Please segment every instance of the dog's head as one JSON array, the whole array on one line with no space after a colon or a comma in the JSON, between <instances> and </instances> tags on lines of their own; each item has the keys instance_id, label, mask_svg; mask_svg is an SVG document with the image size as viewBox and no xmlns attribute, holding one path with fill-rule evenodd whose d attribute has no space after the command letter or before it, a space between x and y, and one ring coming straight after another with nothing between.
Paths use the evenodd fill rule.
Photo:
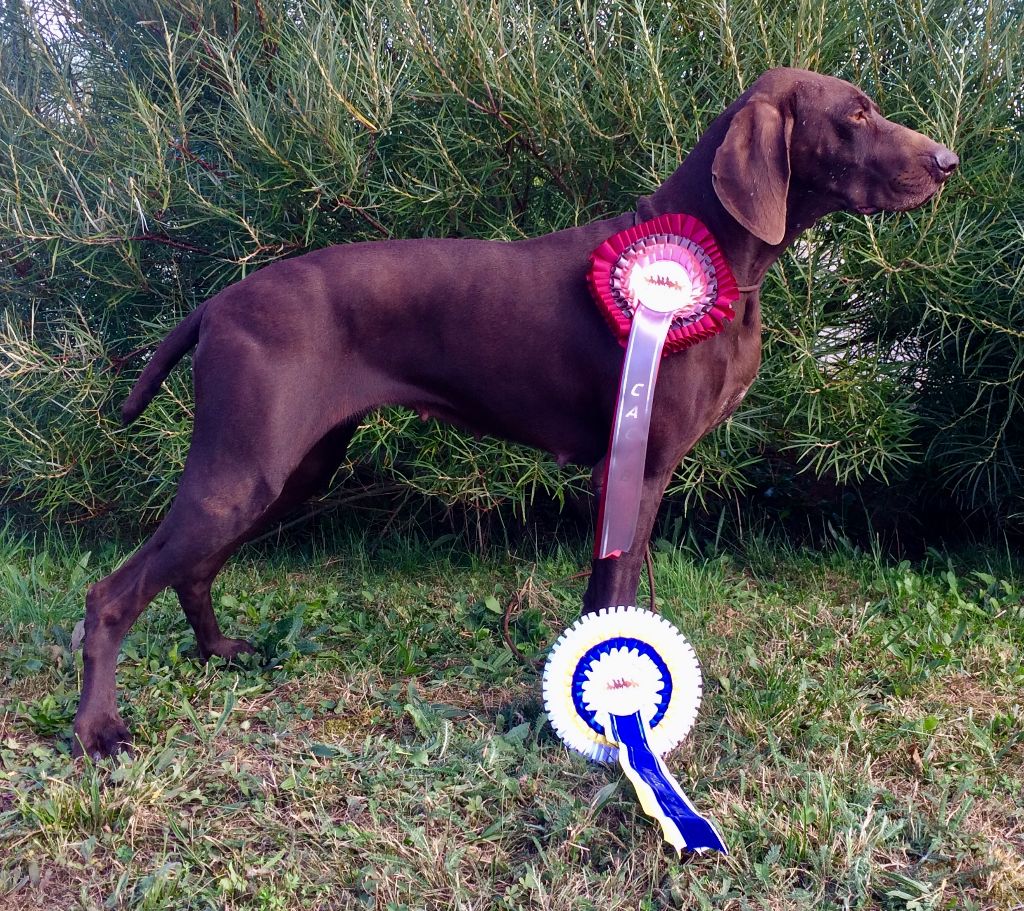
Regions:
<instances>
[{"instance_id":1,"label":"dog's head","mask_svg":"<svg viewBox=\"0 0 1024 911\"><path fill-rule=\"evenodd\" d=\"M953 151L919 133L882 117L876 104L858 88L842 80L803 70L777 69L764 73L737 103L723 142L716 152L712 170L715 193L731 216L753 234L768 244L780 244L790 229L808 227L793 220L811 221L828 212L842 210L867 214L883 211L901 211L918 207L932 197L960 163Z\"/></svg>"}]
</instances>

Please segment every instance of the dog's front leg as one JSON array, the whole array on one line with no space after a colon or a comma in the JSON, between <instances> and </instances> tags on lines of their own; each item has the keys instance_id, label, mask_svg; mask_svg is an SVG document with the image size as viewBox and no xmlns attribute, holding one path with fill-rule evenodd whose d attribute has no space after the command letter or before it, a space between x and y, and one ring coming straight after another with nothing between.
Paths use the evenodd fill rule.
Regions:
<instances>
[{"instance_id":1,"label":"dog's front leg","mask_svg":"<svg viewBox=\"0 0 1024 911\"><path fill-rule=\"evenodd\" d=\"M656 516L665 490L674 470L674 464L670 468L645 477L635 535L632 548L615 558L593 559L589 583L584 596L582 612L586 613L617 605L634 605L645 553ZM593 470L593 485L596 496L600 499L605 470L604 459Z\"/></svg>"}]
</instances>

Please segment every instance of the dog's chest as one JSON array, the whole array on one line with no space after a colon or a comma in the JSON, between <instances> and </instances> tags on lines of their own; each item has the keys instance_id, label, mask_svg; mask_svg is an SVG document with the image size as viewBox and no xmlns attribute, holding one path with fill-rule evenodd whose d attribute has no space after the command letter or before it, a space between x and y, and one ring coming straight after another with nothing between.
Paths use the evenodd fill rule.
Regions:
<instances>
[{"instance_id":1,"label":"dog's chest","mask_svg":"<svg viewBox=\"0 0 1024 911\"><path fill-rule=\"evenodd\" d=\"M711 427L716 427L728 419L734 413L745 397L752 383L747 383L726 396Z\"/></svg>"}]
</instances>

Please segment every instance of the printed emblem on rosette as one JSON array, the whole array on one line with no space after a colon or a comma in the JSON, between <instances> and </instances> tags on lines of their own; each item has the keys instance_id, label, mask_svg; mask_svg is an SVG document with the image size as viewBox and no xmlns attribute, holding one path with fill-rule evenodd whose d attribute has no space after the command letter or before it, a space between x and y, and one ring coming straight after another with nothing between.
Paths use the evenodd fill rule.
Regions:
<instances>
[{"instance_id":1,"label":"printed emblem on rosette","mask_svg":"<svg viewBox=\"0 0 1024 911\"><path fill-rule=\"evenodd\" d=\"M638 711L649 726L661 706L661 695L665 687L663 675L649 655L634 647L616 647L592 660L584 673L585 681L582 686L581 701L586 710L594 714L602 727L607 731L609 714L630 715Z\"/></svg>"},{"instance_id":2,"label":"printed emblem on rosette","mask_svg":"<svg viewBox=\"0 0 1024 911\"><path fill-rule=\"evenodd\" d=\"M642 239L624 250L612 270L611 279L612 293L619 305L631 314L638 305L663 313L675 313L674 324L684 325L692 322L709 311L717 293L717 285L712 262L702 249L688 239L671 235L660 235Z\"/></svg>"}]
</instances>

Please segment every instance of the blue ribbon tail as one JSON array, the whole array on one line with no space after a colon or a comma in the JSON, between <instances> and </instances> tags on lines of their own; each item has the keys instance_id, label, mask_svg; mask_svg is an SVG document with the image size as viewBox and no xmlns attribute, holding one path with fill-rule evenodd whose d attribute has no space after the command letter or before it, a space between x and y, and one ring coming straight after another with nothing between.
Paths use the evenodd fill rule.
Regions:
<instances>
[{"instance_id":1,"label":"blue ribbon tail","mask_svg":"<svg viewBox=\"0 0 1024 911\"><path fill-rule=\"evenodd\" d=\"M690 851L709 849L728 854L725 843L711 822L697 812L663 762L651 749L648 738L648 729L639 712L629 715L610 715L610 739L618 743L620 764L634 786L643 809L661 824L665 839L679 851L684 848Z\"/></svg>"}]
</instances>

